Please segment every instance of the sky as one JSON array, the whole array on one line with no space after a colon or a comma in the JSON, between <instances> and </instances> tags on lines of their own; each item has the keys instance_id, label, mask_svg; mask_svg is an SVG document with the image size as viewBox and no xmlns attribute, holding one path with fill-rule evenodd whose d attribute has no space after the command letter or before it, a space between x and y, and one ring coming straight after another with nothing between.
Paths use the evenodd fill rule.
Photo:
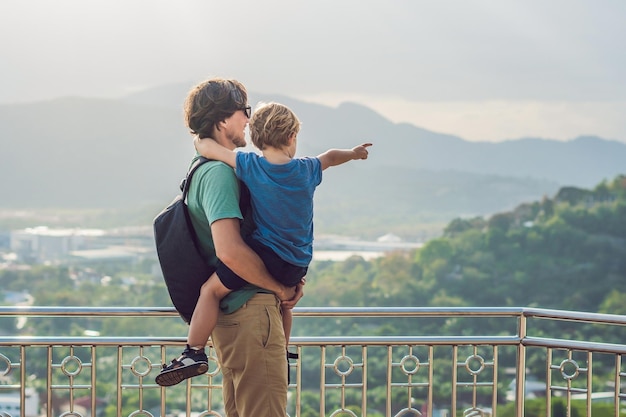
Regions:
<instances>
[{"instance_id":1,"label":"sky","mask_svg":"<svg viewBox=\"0 0 626 417\"><path fill-rule=\"evenodd\" d=\"M408 122L436 132L452 134L471 141L500 141L532 136L566 141L581 135L595 135L626 143L626 0L188 0L0 0L0 104L45 100L62 96L117 97L146 88L173 83L195 83L212 76L240 79L251 92L282 95L333 106L348 100L366 105L394 122Z\"/></svg>"}]
</instances>

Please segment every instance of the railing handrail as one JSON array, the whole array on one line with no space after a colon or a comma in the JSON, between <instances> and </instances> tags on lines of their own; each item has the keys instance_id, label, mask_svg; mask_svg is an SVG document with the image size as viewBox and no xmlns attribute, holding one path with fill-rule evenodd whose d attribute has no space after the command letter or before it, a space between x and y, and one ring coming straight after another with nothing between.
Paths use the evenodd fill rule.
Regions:
<instances>
[{"instance_id":1,"label":"railing handrail","mask_svg":"<svg viewBox=\"0 0 626 417\"><path fill-rule=\"evenodd\" d=\"M43 316L47 317L58 316L96 316L111 317L120 316L124 317L141 316L154 316L161 317L174 316L179 315L173 307L96 307L72 306L0 306L0 316L25 316L32 317Z\"/></svg>"},{"instance_id":2,"label":"railing handrail","mask_svg":"<svg viewBox=\"0 0 626 417\"><path fill-rule=\"evenodd\" d=\"M443 317L447 316L484 317L519 317L551 319L582 322L625 325L626 321L626 315L607 314L551 309L520 307L297 307L292 310L295 317L339 317L343 316L376 317ZM179 315L173 307L161 307L157 306L141 307L97 307L75 306L0 306L0 316L107 316L149 316L166 317Z\"/></svg>"},{"instance_id":3,"label":"railing handrail","mask_svg":"<svg viewBox=\"0 0 626 417\"><path fill-rule=\"evenodd\" d=\"M334 337L330 336L302 337L295 336L290 338L290 344L308 346L333 345L380 345L384 346L401 344L448 345L491 344L506 345L517 345L522 341L516 336L350 336ZM184 344L186 339L181 337L165 337L143 336L136 337L122 336L76 336L72 337L56 336L0 336L0 345L20 344L35 345L99 345L116 346L121 344L138 345Z\"/></svg>"},{"instance_id":4,"label":"railing handrail","mask_svg":"<svg viewBox=\"0 0 626 417\"><path fill-rule=\"evenodd\" d=\"M538 318L555 319L593 323L613 324L617 324L621 325L626 324L626 315L609 314L585 312L563 310L534 308L523 308L522 312L524 316Z\"/></svg>"}]
</instances>

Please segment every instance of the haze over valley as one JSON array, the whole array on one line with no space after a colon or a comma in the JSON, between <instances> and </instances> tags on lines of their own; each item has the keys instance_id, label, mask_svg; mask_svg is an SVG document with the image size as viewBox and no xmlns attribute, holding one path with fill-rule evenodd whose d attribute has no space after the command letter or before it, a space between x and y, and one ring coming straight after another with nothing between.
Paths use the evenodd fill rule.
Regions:
<instances>
[{"instance_id":1,"label":"haze over valley","mask_svg":"<svg viewBox=\"0 0 626 417\"><path fill-rule=\"evenodd\" d=\"M454 217L484 215L510 209L523 202L553 195L561 185L592 187L622 172L626 139L626 61L620 51L626 35L626 6L623 2L514 1L503 3L495 0L443 3L331 1L297 2L273 0L149 2L56 0L34 0L27 2L3 2L0 6L0 36L11 41L0 44L0 141L0 208L7 210L53 210L58 209L127 210L120 217L129 223L148 224L157 210L173 197L193 151L183 124L181 106L189 87L210 76L234 77L247 84L251 105L260 100L276 100L292 106L303 122L299 154L314 155L327 148L352 146L365 140L374 142L370 160L329 170L316 196L316 230L351 232L372 228L371 235L393 231L416 235L405 226L435 224L439 229Z\"/></svg>"},{"instance_id":2,"label":"haze over valley","mask_svg":"<svg viewBox=\"0 0 626 417\"><path fill-rule=\"evenodd\" d=\"M299 140L298 155L316 155L331 147L350 147L366 141L374 143L368 161L357 161L325 171L323 183L316 192L316 226L318 231L341 230L354 233L366 225L373 228L371 234L383 234L389 231L406 232L406 224L443 224L458 216L483 216L510 209L524 202L553 196L560 186L592 187L621 173L626 159L626 144L597 137L580 137L566 142L534 138L526 138L498 143L472 142L407 124L392 122L361 104L345 103L335 108L306 102L276 94L267 95L250 92L250 102L275 100L290 105L303 122ZM3 147L0 169L0 209L142 209L145 213L132 220L149 224L153 216L178 193L178 185L194 152L190 135L184 130L179 98L184 97L189 85L173 84L116 99L65 98L39 102L0 106L0 137L11 138Z\"/></svg>"}]
</instances>

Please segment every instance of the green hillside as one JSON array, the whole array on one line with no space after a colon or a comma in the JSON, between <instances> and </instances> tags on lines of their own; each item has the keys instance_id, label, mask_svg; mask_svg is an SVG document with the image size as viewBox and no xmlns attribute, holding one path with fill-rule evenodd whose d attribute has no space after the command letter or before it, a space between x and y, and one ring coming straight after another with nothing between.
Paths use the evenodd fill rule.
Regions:
<instances>
[{"instance_id":1,"label":"green hillside","mask_svg":"<svg viewBox=\"0 0 626 417\"><path fill-rule=\"evenodd\" d=\"M318 263L310 270L306 296L302 303L311 306L327 305L336 306L528 306L596 312L626 314L626 176L619 176L609 182L603 182L591 190L569 187L561 188L555 197L520 205L514 210L497 214L487 218L457 218L447 225L442 237L428 241L421 249L413 253L397 252L369 263L355 257L342 263Z\"/></svg>"}]
</instances>

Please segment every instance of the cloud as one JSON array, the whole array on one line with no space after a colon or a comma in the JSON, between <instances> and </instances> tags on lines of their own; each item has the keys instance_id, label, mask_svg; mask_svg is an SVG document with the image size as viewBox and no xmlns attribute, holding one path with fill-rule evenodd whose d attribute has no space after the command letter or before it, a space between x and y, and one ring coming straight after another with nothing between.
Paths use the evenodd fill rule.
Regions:
<instances>
[{"instance_id":1,"label":"cloud","mask_svg":"<svg viewBox=\"0 0 626 417\"><path fill-rule=\"evenodd\" d=\"M539 102L608 103L626 101L626 55L622 53L626 30L626 3L620 0L584 0L573 2L566 0L495 0L418 2L410 0L365 3L360 0L323 0L309 1L273 0L211 0L90 0L8 0L0 3L0 36L11 41L0 43L0 103L42 99L65 95L117 96L144 87L177 82L195 82L213 75L239 78L253 91L298 96L326 94L377 97L395 97L406 102L479 103L520 103L508 108ZM626 131L616 134L626 141Z\"/></svg>"},{"instance_id":2,"label":"cloud","mask_svg":"<svg viewBox=\"0 0 626 417\"><path fill-rule=\"evenodd\" d=\"M406 122L436 132L454 135L466 140L491 142L532 137L566 141L584 135L599 136L608 139L625 141L626 121L623 116L626 112L626 101L598 102L591 101L579 102L566 101L498 100L470 101L413 101L391 96L384 97L361 95L316 94L299 96L303 100L333 106L346 101L360 103L374 110L393 122L399 123Z\"/></svg>"}]
</instances>

